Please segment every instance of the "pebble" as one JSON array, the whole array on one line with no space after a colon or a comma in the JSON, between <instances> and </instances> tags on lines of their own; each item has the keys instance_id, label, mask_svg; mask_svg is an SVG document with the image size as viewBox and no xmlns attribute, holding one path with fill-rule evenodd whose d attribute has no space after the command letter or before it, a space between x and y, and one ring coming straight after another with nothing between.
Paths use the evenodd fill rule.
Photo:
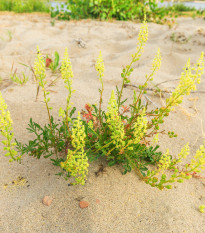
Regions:
<instances>
[{"instance_id":1,"label":"pebble","mask_svg":"<svg viewBox=\"0 0 205 233\"><path fill-rule=\"evenodd\" d=\"M86 208L90 205L89 204L87 201L80 201L79 205L81 209Z\"/></svg>"},{"instance_id":2,"label":"pebble","mask_svg":"<svg viewBox=\"0 0 205 233\"><path fill-rule=\"evenodd\" d=\"M96 199L96 203L99 204L100 202L100 200L98 199Z\"/></svg>"},{"instance_id":3,"label":"pebble","mask_svg":"<svg viewBox=\"0 0 205 233\"><path fill-rule=\"evenodd\" d=\"M50 206L52 202L52 200L49 196L45 196L42 201L43 204L47 206Z\"/></svg>"}]
</instances>

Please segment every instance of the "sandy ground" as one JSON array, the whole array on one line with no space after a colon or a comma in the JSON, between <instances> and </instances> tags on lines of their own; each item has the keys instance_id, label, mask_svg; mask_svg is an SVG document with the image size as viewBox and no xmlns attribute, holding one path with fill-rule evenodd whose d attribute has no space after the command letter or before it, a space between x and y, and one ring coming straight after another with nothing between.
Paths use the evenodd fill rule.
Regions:
<instances>
[{"instance_id":1,"label":"sandy ground","mask_svg":"<svg viewBox=\"0 0 205 233\"><path fill-rule=\"evenodd\" d=\"M105 173L96 178L95 173L102 162L106 167L106 162L103 160L90 164L88 180L85 186L68 186L68 181L55 175L60 171L59 167L54 167L48 159L36 159L25 155L22 164L8 163L8 158L4 158L1 145L0 170L0 233L32 233L36 232L49 233L61 232L78 233L160 233L205 232L205 215L199 212L198 207L205 204L205 179L193 179L182 184L175 184L172 190L160 191L147 185L138 179L134 172L122 176L121 166L107 167ZM55 26L51 26L51 20L48 16L28 15L0 14L0 76L3 80L0 85L1 90L11 112L14 123L14 132L17 139L25 143L32 137L25 130L30 117L42 124L47 122L46 110L40 93L37 103L35 102L36 92L36 85L28 69L18 63L33 64L36 53L36 48L38 44L44 55L52 55L55 51L59 52L61 59L67 46L75 75L73 82L73 87L76 91L72 99L79 111L87 102L94 103L98 102L100 84L95 72L94 65L100 49L104 58L106 70L104 80L105 87L103 108L105 108L112 89L121 83L120 73L123 67L130 61L131 55L135 51L140 24L131 22L106 22L90 21L70 22L56 21ZM131 79L132 84L137 85L142 84L146 73L148 72L157 49L161 48L162 58L162 67L155 77L153 84L169 81L159 85L164 90L173 90L177 85L178 81L173 81L179 78L183 67L190 57L193 63L199 58L200 52L205 50L205 23L203 19L180 18L171 30L165 25L157 25L149 22L149 39L142 58L135 66L135 70ZM169 148L173 154L177 154L186 142L190 142L192 152L187 161L189 161L196 150L203 142L205 138L205 93L195 93L185 99L182 108L178 108L166 121L164 129L173 130L180 136L174 140L160 135L161 150ZM61 80L58 80L55 86L51 88L51 105L55 108L51 111L56 118L59 107L65 104L66 91ZM12 83L9 79L12 65L19 72L23 71L30 76L29 82L23 87ZM156 104L160 106L165 99L154 96L150 91L147 96ZM42 204L42 200L45 195L52 197L53 201L49 207ZM89 208L79 209L79 199L90 202ZM205 88L204 75L201 83L198 87L198 91L203 92ZM131 88L126 88L124 96L130 98L133 92ZM18 185L12 184L19 176L24 178ZM56 78L48 72L48 83ZM78 43L78 38L84 42L85 48Z\"/></svg>"}]
</instances>

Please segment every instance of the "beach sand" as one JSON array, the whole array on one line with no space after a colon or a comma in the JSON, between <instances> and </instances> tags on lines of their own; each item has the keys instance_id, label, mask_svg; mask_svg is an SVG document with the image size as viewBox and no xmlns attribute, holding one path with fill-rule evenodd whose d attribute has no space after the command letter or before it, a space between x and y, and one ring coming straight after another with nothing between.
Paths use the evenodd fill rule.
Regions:
<instances>
[{"instance_id":1,"label":"beach sand","mask_svg":"<svg viewBox=\"0 0 205 233\"><path fill-rule=\"evenodd\" d=\"M205 233L205 214L199 212L199 205L205 205L205 178L194 178L181 184L174 184L172 190L158 190L147 185L138 178L134 172L122 175L122 166L106 167L105 173L95 176L100 164L107 166L104 159L91 163L87 182L85 186L68 186L69 181L54 174L60 172L60 168L53 166L50 160L42 158L40 160L25 155L21 164L8 162L9 159L3 156L3 149L1 145L0 168L0 233L32 233L36 232L49 233L63 232L70 233L180 233ZM35 121L43 125L49 120L46 111L41 91L36 102L36 84L29 69L19 63L34 65L37 44L44 55L52 56L56 50L63 57L65 47L67 47L73 67L74 76L73 81L73 87L76 91L71 100L80 112L86 103L98 103L100 84L94 66L100 50L104 59L105 67L104 86L105 86L103 107L105 110L112 90L121 84L121 72L123 67L128 64L131 59L131 54L135 53L140 24L132 22L104 22L88 20L78 21L55 21L55 25L51 26L51 19L47 15L29 14L18 15L3 12L0 16L0 76L3 80L0 85L1 91L11 113L14 124L15 137L22 142L26 143L33 137L25 130L31 116ZM184 66L190 57L193 65L199 57L201 52L205 50L205 23L204 19L179 18L173 28L169 29L167 25L148 24L149 30L149 38L142 57L135 66L135 70L131 77L131 84L138 86L142 84L146 74L150 72L152 61L159 47L162 55L162 66L155 76L153 84L163 83L159 87L163 90L174 90ZM170 139L164 135L159 137L162 152L169 148L172 155L177 155L182 147L186 142L190 142L191 152L186 161L190 161L195 152L205 139L205 78L203 74L202 80L197 92L184 99L182 106L176 109L166 120L163 129L174 131L178 134L178 138ZM59 106L64 106L67 94L62 81L58 79L55 86L51 87L50 104L53 108L52 113L57 120ZM20 73L25 72L30 78L28 83L23 87L9 81L12 65ZM161 106L169 94L165 93L164 97L154 96L153 91L146 94L156 105ZM79 208L79 199L90 202L88 208L83 209ZM50 206L43 205L42 200L46 195L53 199ZM131 98L133 94L133 88L126 87L124 97ZM48 72L48 84L56 78L53 74ZM79 39L84 43L79 43Z\"/></svg>"}]
</instances>

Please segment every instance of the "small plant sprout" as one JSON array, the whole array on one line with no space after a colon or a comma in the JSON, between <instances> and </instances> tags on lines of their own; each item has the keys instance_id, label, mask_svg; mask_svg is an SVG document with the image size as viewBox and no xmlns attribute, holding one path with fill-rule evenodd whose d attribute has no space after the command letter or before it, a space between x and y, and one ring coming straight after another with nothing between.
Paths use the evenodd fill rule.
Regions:
<instances>
[{"instance_id":1,"label":"small plant sprout","mask_svg":"<svg viewBox=\"0 0 205 233\"><path fill-rule=\"evenodd\" d=\"M12 41L13 35L12 37L12 33L9 29L7 32L8 36L8 40L9 42Z\"/></svg>"},{"instance_id":2,"label":"small plant sprout","mask_svg":"<svg viewBox=\"0 0 205 233\"><path fill-rule=\"evenodd\" d=\"M13 82L21 85L22 86L28 82L29 78L30 77L26 77L25 73L23 71L22 74L23 78L21 78L18 76L17 75L16 71L15 73L10 76L10 78Z\"/></svg>"},{"instance_id":3,"label":"small plant sprout","mask_svg":"<svg viewBox=\"0 0 205 233\"><path fill-rule=\"evenodd\" d=\"M160 133L164 133L171 138L178 136L172 131L160 130L160 125L164 123L164 119L169 116L170 112L177 106L182 103L184 96L190 95L191 91L196 90L196 85L200 83L201 77L204 71L204 54L202 53L194 66L189 59L181 75L179 84L166 100L163 106L159 107L149 108L147 104L143 104L142 98L145 96L149 83L153 80L154 76L161 66L161 57L160 50L158 50L153 60L151 68L149 72L145 77L144 82L139 87L139 92L133 91L133 100L127 104L127 99L124 99L123 92L125 84L131 82L131 75L134 69L134 65L140 58L144 50L148 37L148 26L147 28L146 18L140 28L137 45L137 49L128 65L124 67L121 74L122 82L121 86L116 88L116 93L113 89L106 109L102 108L104 85L103 86L104 68L105 70L102 54L100 51L95 67L100 83L100 91L99 105L86 103L84 109L75 116L76 107L72 107L71 98L74 91L72 87L73 74L71 62L66 47L60 70L62 79L68 92L65 109L60 106L59 113L61 120L55 121L50 112L52 108L48 106L50 100L49 93L46 89L46 64L38 48L37 58L35 59L34 72L37 80L43 92L49 120L48 124L43 127L36 123L31 118L27 130L36 135L35 139L30 141L26 144L22 144L16 140L16 145L10 143L14 134L9 134L12 130L10 116L6 111L5 103L2 105L1 126L2 131L7 140L3 142L12 158L16 158L16 152L9 147L16 146L17 150L21 155L28 154L39 158L43 156L46 158L50 157L53 164L60 167L62 171L58 174L66 173L66 177L74 177L76 181L70 184L80 184L84 185L87 178L89 162L95 160L104 155L110 167L116 164L121 164L124 170L123 175L134 170L137 175L146 183L161 190L165 189L171 189L174 182L181 183L205 169L205 145L201 145L189 163L182 165L185 159L190 153L189 145L185 144L177 156L171 155L169 148L163 154L159 149L158 141Z\"/></svg>"},{"instance_id":4,"label":"small plant sprout","mask_svg":"<svg viewBox=\"0 0 205 233\"><path fill-rule=\"evenodd\" d=\"M55 19L54 19L50 21L52 27L56 26L55 25Z\"/></svg>"},{"instance_id":5,"label":"small plant sprout","mask_svg":"<svg viewBox=\"0 0 205 233\"><path fill-rule=\"evenodd\" d=\"M59 58L60 60L59 53L56 51L55 50L54 57L54 61L52 61L52 59L47 56L46 59L46 67L50 68L53 73L54 73L58 70L59 64Z\"/></svg>"}]
</instances>

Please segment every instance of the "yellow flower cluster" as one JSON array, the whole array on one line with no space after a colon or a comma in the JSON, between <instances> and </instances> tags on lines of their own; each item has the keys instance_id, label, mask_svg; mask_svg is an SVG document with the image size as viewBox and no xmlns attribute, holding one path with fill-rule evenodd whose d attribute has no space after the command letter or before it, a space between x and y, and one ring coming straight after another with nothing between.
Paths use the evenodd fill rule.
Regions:
<instances>
[{"instance_id":1,"label":"yellow flower cluster","mask_svg":"<svg viewBox=\"0 0 205 233\"><path fill-rule=\"evenodd\" d=\"M152 140L153 145L154 144L158 142L159 140L159 133L155 134L155 135Z\"/></svg>"},{"instance_id":2,"label":"yellow flower cluster","mask_svg":"<svg viewBox=\"0 0 205 233\"><path fill-rule=\"evenodd\" d=\"M65 85L65 87L69 92L66 103L66 115L62 113L62 108L59 109L59 115L63 117L63 120L66 116L66 121L68 125L68 121L72 120L68 117L68 112L71 107L70 102L71 96L75 91L76 90L72 90L72 79L74 76L73 74L71 62L68 55L68 51L66 47L65 51L64 56L61 67L61 75L64 81Z\"/></svg>"},{"instance_id":3,"label":"yellow flower cluster","mask_svg":"<svg viewBox=\"0 0 205 233\"><path fill-rule=\"evenodd\" d=\"M66 47L65 51L64 56L61 67L61 74L63 79L65 83L70 82L71 82L72 85L71 78L75 77L74 76L73 74L71 62L68 55L68 50Z\"/></svg>"},{"instance_id":4,"label":"yellow flower cluster","mask_svg":"<svg viewBox=\"0 0 205 233\"><path fill-rule=\"evenodd\" d=\"M63 110L61 106L59 109L59 117L63 117L61 118L64 119L66 115L65 114L64 110Z\"/></svg>"},{"instance_id":5,"label":"yellow flower cluster","mask_svg":"<svg viewBox=\"0 0 205 233\"><path fill-rule=\"evenodd\" d=\"M145 16L143 24L141 24L140 29L138 36L138 40L136 50L138 51L134 54L132 54L132 59L131 63L128 67L130 68L132 64L133 63L139 60L140 57L144 50L144 47L148 39L148 28L146 20L146 16Z\"/></svg>"},{"instance_id":6,"label":"yellow flower cluster","mask_svg":"<svg viewBox=\"0 0 205 233\"><path fill-rule=\"evenodd\" d=\"M145 112L145 110L146 112L145 107L142 112L138 117L136 123L134 125L134 137L133 142L134 144L138 144L144 136L147 131L147 124L148 122L146 117L144 116L146 115Z\"/></svg>"},{"instance_id":7,"label":"yellow flower cluster","mask_svg":"<svg viewBox=\"0 0 205 233\"><path fill-rule=\"evenodd\" d=\"M180 83L179 84L170 97L166 100L167 106L173 107L171 106L176 106L181 103L183 99L183 95L190 95L190 92L196 90L196 83L200 83L200 78L204 71L204 53L201 53L201 55L194 67L191 67L190 60L190 58L188 61L185 67L184 68L184 72L181 73Z\"/></svg>"},{"instance_id":8,"label":"yellow flower cluster","mask_svg":"<svg viewBox=\"0 0 205 233\"><path fill-rule=\"evenodd\" d=\"M85 137L86 137L84 125L83 127L82 122L80 116L80 112L78 112L78 117L76 122L75 120L74 127L72 129L72 144L75 149L76 147L76 150L78 150L85 147Z\"/></svg>"},{"instance_id":9,"label":"yellow flower cluster","mask_svg":"<svg viewBox=\"0 0 205 233\"><path fill-rule=\"evenodd\" d=\"M112 91L111 97L109 101L108 110L106 114L107 118L107 123L109 128L111 132L111 139L113 140L113 144L117 147L115 148L121 149L125 146L124 135L125 137L124 126L118 113L118 109L117 100L116 102L114 91Z\"/></svg>"},{"instance_id":10,"label":"yellow flower cluster","mask_svg":"<svg viewBox=\"0 0 205 233\"><path fill-rule=\"evenodd\" d=\"M37 47L37 58L35 59L34 66L34 72L37 79L40 80L40 83L39 83L42 88L44 88L44 85L46 84L45 81L43 86L42 84L44 83L42 83L46 76L45 62L43 58L41 53L40 52L38 45Z\"/></svg>"},{"instance_id":11,"label":"yellow flower cluster","mask_svg":"<svg viewBox=\"0 0 205 233\"><path fill-rule=\"evenodd\" d=\"M188 143L184 145L181 150L179 154L178 153L178 158L177 159L173 159L172 163L175 165L177 163L183 162L181 161L186 158L189 154L190 148L189 147L189 143Z\"/></svg>"},{"instance_id":12,"label":"yellow flower cluster","mask_svg":"<svg viewBox=\"0 0 205 233\"><path fill-rule=\"evenodd\" d=\"M143 53L144 47L144 46L146 43L148 39L148 28L146 20L146 16L145 15L144 21L140 28L140 33L139 31L138 39L137 50L140 49Z\"/></svg>"},{"instance_id":13,"label":"yellow flower cluster","mask_svg":"<svg viewBox=\"0 0 205 233\"><path fill-rule=\"evenodd\" d=\"M93 132L94 128L93 121L91 119L88 123L89 130L90 128Z\"/></svg>"},{"instance_id":14,"label":"yellow flower cluster","mask_svg":"<svg viewBox=\"0 0 205 233\"><path fill-rule=\"evenodd\" d=\"M95 66L96 71L98 72L98 75L101 79L104 75L104 64L102 54L100 50L100 52Z\"/></svg>"},{"instance_id":15,"label":"yellow flower cluster","mask_svg":"<svg viewBox=\"0 0 205 233\"><path fill-rule=\"evenodd\" d=\"M71 174L71 176L75 177L76 182L72 184L74 185L79 184L85 185L86 176L88 173L88 168L89 164L88 163L88 159L84 150L85 144L85 136L86 138L85 130L80 117L80 113L79 111L77 119L74 124L74 126L72 130L72 146L73 146L75 150L68 150L67 159L65 162L61 162L61 167L67 171Z\"/></svg>"},{"instance_id":16,"label":"yellow flower cluster","mask_svg":"<svg viewBox=\"0 0 205 233\"><path fill-rule=\"evenodd\" d=\"M49 103L50 99L51 98L47 97L50 93L48 90L47 92L45 87L47 83L46 79L45 81L46 75L45 62L41 53L38 46L37 47L37 58L35 59L34 66L34 72L37 80L39 80L39 87L40 85L42 89L44 94L44 101L46 105L47 110L49 119L51 132L52 132L51 123L51 119L50 112L49 110L53 108L48 106L48 101Z\"/></svg>"},{"instance_id":17,"label":"yellow flower cluster","mask_svg":"<svg viewBox=\"0 0 205 233\"><path fill-rule=\"evenodd\" d=\"M160 49L158 49L158 51L153 61L152 65L152 69L155 71L159 70L161 65L161 56Z\"/></svg>"},{"instance_id":18,"label":"yellow flower cluster","mask_svg":"<svg viewBox=\"0 0 205 233\"><path fill-rule=\"evenodd\" d=\"M2 142L4 146L4 150L8 151L7 152L5 155L5 156L9 156L11 157L10 162L14 160L20 160L21 156L15 157L17 154L17 152L13 149L16 145L16 143L12 143L12 141L14 134L12 133L13 129L12 125L13 123L12 119L11 118L10 113L7 109L7 106L2 96L1 91L0 94L0 132L2 136L6 138L6 140L2 140Z\"/></svg>"},{"instance_id":19,"label":"yellow flower cluster","mask_svg":"<svg viewBox=\"0 0 205 233\"><path fill-rule=\"evenodd\" d=\"M159 161L158 168L157 172L161 172L169 168L171 164L171 158L169 153L169 149L167 149L166 153L162 155L161 159Z\"/></svg>"},{"instance_id":20,"label":"yellow flower cluster","mask_svg":"<svg viewBox=\"0 0 205 233\"><path fill-rule=\"evenodd\" d=\"M194 160L193 158L189 167L191 168L191 171L200 172L205 169L205 147L202 145L201 145L199 150L197 150L196 155L195 153Z\"/></svg>"}]
</instances>

